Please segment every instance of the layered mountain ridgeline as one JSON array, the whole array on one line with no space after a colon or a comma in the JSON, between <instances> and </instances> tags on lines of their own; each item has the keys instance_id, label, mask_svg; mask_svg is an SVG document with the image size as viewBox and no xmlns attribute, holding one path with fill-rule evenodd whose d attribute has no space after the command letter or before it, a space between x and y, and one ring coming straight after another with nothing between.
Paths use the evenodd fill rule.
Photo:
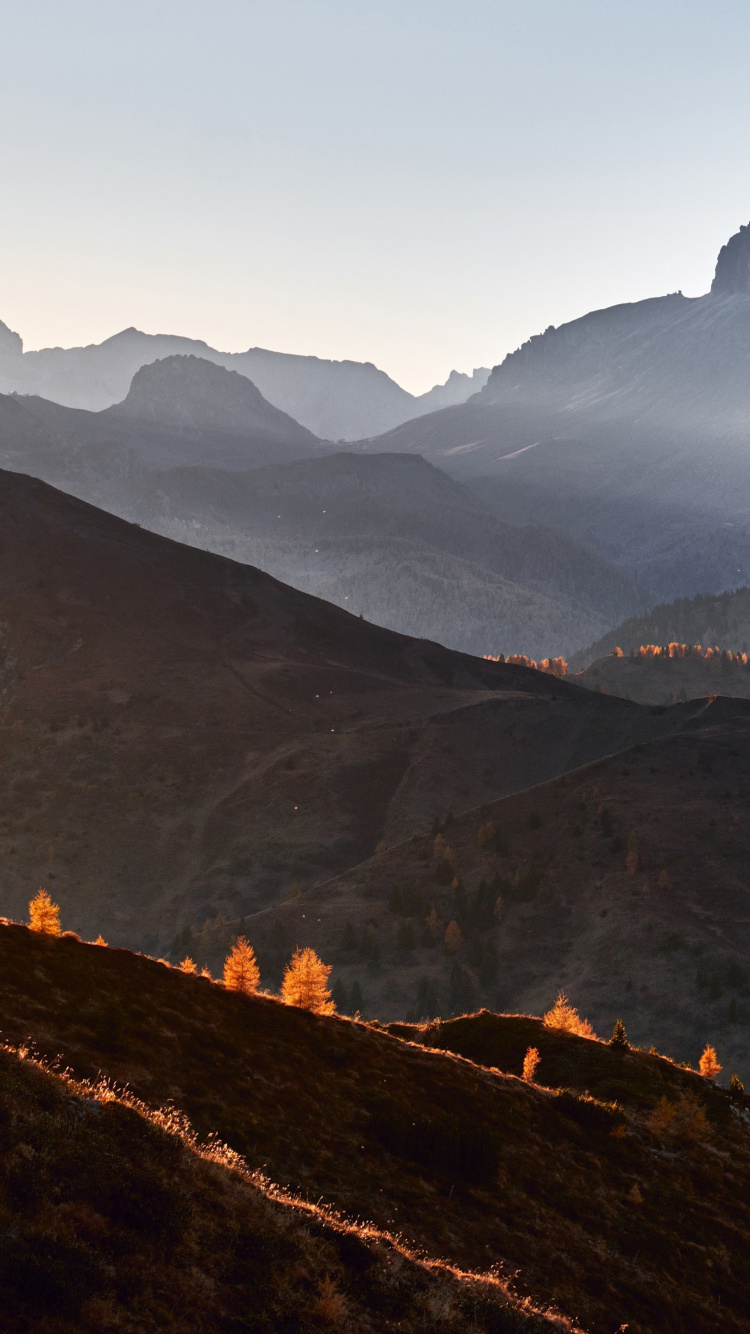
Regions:
<instances>
[{"instance_id":1,"label":"layered mountain ridgeline","mask_svg":"<svg viewBox=\"0 0 750 1334\"><path fill-rule=\"evenodd\" d=\"M620 609L644 606L644 596L627 576L563 532L502 522L474 494L416 455L362 455L345 452L240 474L206 468L172 469L125 482L118 478L106 496L108 507L165 535L259 566L278 578L404 633L434 639L462 651L484 654L493 649L498 638L539 656L584 643L589 625L608 625L620 619Z\"/></svg>"},{"instance_id":2,"label":"layered mountain ridgeline","mask_svg":"<svg viewBox=\"0 0 750 1334\"><path fill-rule=\"evenodd\" d=\"M750 578L746 497L750 475L744 440L750 400L750 296L744 284L741 255L750 254L750 230L744 227L722 252L712 293L692 300L676 294L596 312L534 338L496 367L483 391L469 402L400 426L379 439L375 447L419 452L455 475L475 481L485 499L491 498L502 517L562 527L628 571L636 581L664 599L739 586Z\"/></svg>"},{"instance_id":3,"label":"layered mountain ridgeline","mask_svg":"<svg viewBox=\"0 0 750 1334\"><path fill-rule=\"evenodd\" d=\"M122 400L134 375L141 367L171 356L195 356L237 372L251 380L268 401L326 440L352 440L379 433L416 415L466 400L486 384L490 371L481 367L468 376L453 370L445 383L420 396L413 396L371 363L335 361L252 348L243 353L223 353L198 340L167 335L149 335L131 327L97 345L68 349L50 348L24 353L22 339L0 322L0 391L36 395L70 407L98 411Z\"/></svg>"},{"instance_id":4,"label":"layered mountain ridgeline","mask_svg":"<svg viewBox=\"0 0 750 1334\"><path fill-rule=\"evenodd\" d=\"M395 841L428 826L438 812L469 807L552 776L601 755L683 726L680 712L657 714L524 669L467 657L428 642L405 638L288 587L255 569L158 537L19 474L0 473L0 593L3 609L0 850L4 866L2 907L17 916L37 885L46 882L60 900L66 925L90 935L162 951L180 928L223 914L234 919L272 904L296 882L307 887L367 858L381 839Z\"/></svg>"},{"instance_id":5,"label":"layered mountain ridgeline","mask_svg":"<svg viewBox=\"0 0 750 1334\"><path fill-rule=\"evenodd\" d=\"M479 1015L397 1036L344 1018L317 1016L261 996L245 996L145 957L0 925L0 1020L7 1042L30 1042L70 1071L65 1080L3 1051L3 1099L7 1120L3 1209L4 1315L38 1318L38 1329L97 1329L134 1317L141 1328L276 1329L296 1328L540 1330L569 1328L569 1310L590 1334L606 1334L623 1325L638 1334L684 1329L746 1331L750 1176L746 1100L655 1054L616 1048L549 1029L527 1017ZM102 1077L130 1088L125 1098L71 1082ZM518 1077L528 1047L541 1051L536 1083ZM224 1141L264 1178L247 1175L210 1135ZM188 1115L205 1150L179 1133ZM504 1298L505 1274L529 1306ZM534 1312L550 1301L564 1314L556 1320ZM466 1269L493 1274L489 1281L470 1281ZM148 1113L170 1100L165 1115Z\"/></svg>"},{"instance_id":6,"label":"layered mountain ridgeline","mask_svg":"<svg viewBox=\"0 0 750 1334\"><path fill-rule=\"evenodd\" d=\"M268 403L247 378L193 357L173 356L138 371L123 402L101 412L74 410L40 398L0 396L0 459L5 467L30 472L93 501L107 496L154 469L211 462L215 466L232 469L294 459L324 451L321 442L297 422Z\"/></svg>"},{"instance_id":7,"label":"layered mountain ridgeline","mask_svg":"<svg viewBox=\"0 0 750 1334\"><path fill-rule=\"evenodd\" d=\"M648 605L648 599L626 575L562 532L536 527L524 530L500 520L465 488L413 455L324 454L328 447L263 399L248 379L196 357L173 356L137 372L125 401L100 413L76 411L37 399L0 398L0 461L164 534L257 565L277 577L405 633L438 640L462 651L486 653L499 635L537 656L579 648L614 623ZM275 465L248 474L247 468L270 461Z\"/></svg>"},{"instance_id":8,"label":"layered mountain ridgeline","mask_svg":"<svg viewBox=\"0 0 750 1334\"><path fill-rule=\"evenodd\" d=\"M716 1041L726 1063L750 1081L750 940L747 910L750 774L750 704L722 699L678 706L684 731L596 762L555 780L428 827L328 884L245 923L269 979L274 979L291 945L310 945L333 965L340 1003L381 1019L446 1017L480 1005L540 1013L564 987L600 1033L608 1033L619 1014L638 1043L660 1042L682 1059L696 1061L705 1041ZM523 732L525 708L514 723Z\"/></svg>"}]
</instances>

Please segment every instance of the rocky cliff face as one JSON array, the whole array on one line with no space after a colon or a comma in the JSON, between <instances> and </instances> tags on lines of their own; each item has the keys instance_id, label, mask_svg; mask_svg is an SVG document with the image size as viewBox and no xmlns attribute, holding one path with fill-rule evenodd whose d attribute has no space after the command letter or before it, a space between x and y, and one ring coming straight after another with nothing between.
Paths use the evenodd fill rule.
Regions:
<instances>
[{"instance_id":1,"label":"rocky cliff face","mask_svg":"<svg viewBox=\"0 0 750 1334\"><path fill-rule=\"evenodd\" d=\"M6 357L15 356L20 356L23 351L23 343L21 337L10 329L0 320L0 356Z\"/></svg>"},{"instance_id":2,"label":"rocky cliff face","mask_svg":"<svg viewBox=\"0 0 750 1334\"><path fill-rule=\"evenodd\" d=\"M732 236L719 252L715 274L711 289L711 295L750 295L750 224L739 227L739 232Z\"/></svg>"}]
</instances>

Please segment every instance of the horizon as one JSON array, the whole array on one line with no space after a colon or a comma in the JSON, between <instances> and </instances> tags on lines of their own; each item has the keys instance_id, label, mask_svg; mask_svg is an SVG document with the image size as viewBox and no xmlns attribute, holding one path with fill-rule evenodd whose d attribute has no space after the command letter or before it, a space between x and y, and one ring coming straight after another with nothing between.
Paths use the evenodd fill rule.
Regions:
<instances>
[{"instance_id":1,"label":"horizon","mask_svg":"<svg viewBox=\"0 0 750 1334\"><path fill-rule=\"evenodd\" d=\"M707 292L719 248L749 215L746 75L750 14L727 0L707 13L697 4L632 5L626 13L579 0L561 12L548 0L525 5L474 0L460 8L418 0L406 10L389 0L349 10L342 0L220 0L208 16L196 2L107 8L77 0L64 9L44 0L26 9L4 3L3 107L7 196L2 242L0 317L23 337L26 348L87 346L131 326L198 339L227 352L259 347L327 359L371 362L412 393L422 393L455 371L495 365L533 334L598 309L679 289L692 296Z\"/></svg>"}]
</instances>

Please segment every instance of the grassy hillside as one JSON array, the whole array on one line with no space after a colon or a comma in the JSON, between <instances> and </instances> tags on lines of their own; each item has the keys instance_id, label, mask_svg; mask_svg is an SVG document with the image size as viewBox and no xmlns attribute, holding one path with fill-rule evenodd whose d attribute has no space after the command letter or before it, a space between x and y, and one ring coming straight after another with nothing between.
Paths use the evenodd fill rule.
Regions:
<instances>
[{"instance_id":1,"label":"grassy hillside","mask_svg":"<svg viewBox=\"0 0 750 1334\"><path fill-rule=\"evenodd\" d=\"M315 1016L264 997L246 997L141 956L0 925L0 1021L8 1043L33 1040L44 1055L59 1057L74 1079L106 1077L130 1085L131 1095L118 1101L37 1072L5 1051L2 1094L12 1135L2 1197L6 1254L70 1256L78 1280L69 1297L93 1328L160 1310L164 1283L181 1295L162 1327L195 1299L195 1328L279 1330L305 1318L307 1301L320 1302L327 1277L352 1313L327 1319L343 1328L505 1329L546 1327L503 1303L503 1292L461 1277L466 1268L514 1276L517 1291L574 1314L591 1334L607 1334L625 1323L631 1331L747 1331L750 1160L744 1105L696 1074L654 1054L620 1051L544 1027L528 1017L478 1015L450 1025L392 1033L341 1018ZM38 1330L68 1330L71 1318L54 1296L55 1266L45 1289L34 1283L38 1259L11 1273L13 1298L45 1313ZM176 1140L177 1112L189 1115L202 1143L212 1131L284 1191L242 1174L232 1157ZM540 1047L539 1084L517 1078L525 1046ZM323 1205L372 1222L365 1236L328 1217ZM176 1111L155 1121L132 1098L153 1109L170 1099ZM321 1214L289 1203L295 1191L321 1206ZM445 1266L413 1261L415 1246ZM319 1305L309 1316L310 1329L326 1323ZM403 1244L378 1238L380 1231L400 1234Z\"/></svg>"},{"instance_id":2,"label":"grassy hillside","mask_svg":"<svg viewBox=\"0 0 750 1334\"><path fill-rule=\"evenodd\" d=\"M0 1270L3 1286L3 1329L10 1334L76 1334L126 1328L156 1334L180 1331L316 1331L327 1327L416 1331L448 1324L455 1330L538 1334L572 1328L568 1321L548 1317L510 1296L506 1284L494 1274L468 1275L445 1263L418 1256L393 1235L338 1218L329 1208L304 1203L278 1188L215 1139L199 1143L185 1118L172 1107L153 1110L106 1082L80 1082L7 1045L0 1048L0 1109L5 1135L0 1175Z\"/></svg>"},{"instance_id":3,"label":"grassy hillside","mask_svg":"<svg viewBox=\"0 0 750 1334\"><path fill-rule=\"evenodd\" d=\"M60 901L66 926L162 954L178 929L257 911L289 893L295 881L305 888L369 857L382 837L390 841L429 825L437 812L472 806L628 744L673 730L681 720L599 696L519 667L490 663L387 631L232 561L168 541L16 473L0 473L2 644L0 660L0 847L4 870L0 909L17 917L38 884L46 883Z\"/></svg>"},{"instance_id":4,"label":"grassy hillside","mask_svg":"<svg viewBox=\"0 0 750 1334\"><path fill-rule=\"evenodd\" d=\"M608 1033L620 1013L638 1043L664 1043L677 1057L695 1062L705 1041L718 1043L724 1061L750 1082L750 939L746 909L747 847L750 840L750 729L744 700L681 705L685 726L680 735L627 750L550 782L459 815L431 831L429 827L310 893L246 922L272 981L286 951L296 943L313 945L333 966L342 1003L383 1019L446 1017L476 1006L539 1012L550 1005L559 986L566 988L600 1033Z\"/></svg>"}]
</instances>

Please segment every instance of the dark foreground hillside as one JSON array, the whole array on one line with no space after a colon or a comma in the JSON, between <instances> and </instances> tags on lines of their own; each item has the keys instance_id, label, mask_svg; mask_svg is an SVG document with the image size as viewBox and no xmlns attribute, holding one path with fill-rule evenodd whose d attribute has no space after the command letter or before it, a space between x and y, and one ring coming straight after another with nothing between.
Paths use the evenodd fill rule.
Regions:
<instances>
[{"instance_id":1,"label":"dark foreground hillside","mask_svg":"<svg viewBox=\"0 0 750 1334\"><path fill-rule=\"evenodd\" d=\"M0 473L0 603L0 856L4 869L0 911L19 917L36 885L47 884L60 904L65 926L161 954L181 928L258 911L288 895L295 881L305 888L371 856L379 841L406 837L449 808L468 808L680 725L681 717L602 697L523 668L483 661L379 628L247 566L156 536L20 474Z\"/></svg>"},{"instance_id":2,"label":"dark foreground hillside","mask_svg":"<svg viewBox=\"0 0 750 1334\"><path fill-rule=\"evenodd\" d=\"M2 1194L5 1308L18 1331L119 1328L236 1330L339 1329L544 1329L538 1318L503 1305L503 1292L453 1273L452 1266L514 1277L517 1290L574 1316L590 1334L702 1331L747 1331L750 1221L750 1143L744 1102L655 1054L621 1051L558 1032L525 1017L476 1015L454 1025L402 1030L413 1042L352 1020L312 1015L265 997L249 998L144 957L0 925L0 1021L7 1042L32 1041L80 1078L112 1077L153 1109L171 1100L170 1124L31 1069L6 1050L1 1060L7 1146ZM310 1200L373 1222L365 1237L321 1213L307 1212L256 1179L246 1180L222 1152L201 1153L167 1134L185 1112L203 1140L213 1132L267 1177ZM540 1048L539 1085L517 1078L527 1045ZM413 1246L447 1262L441 1267L413 1260ZM405 1258L378 1230L399 1233L409 1253ZM59 1296L66 1264L77 1281Z\"/></svg>"},{"instance_id":3,"label":"dark foreground hillside","mask_svg":"<svg viewBox=\"0 0 750 1334\"><path fill-rule=\"evenodd\" d=\"M0 1269L3 1291L2 1329L9 1333L63 1334L128 1328L145 1332L220 1331L224 1334L272 1334L276 1331L334 1328L366 1331L450 1329L498 1334L573 1329L571 1323L536 1312L531 1303L515 1300L497 1275L466 1275L447 1264L417 1256L394 1237L371 1226L349 1224L324 1207L305 1204L279 1190L216 1140L199 1144L185 1119L172 1109L153 1111L105 1083L82 1083L42 1067L22 1049L0 1048L0 1112L6 1137L0 1170Z\"/></svg>"}]
</instances>

